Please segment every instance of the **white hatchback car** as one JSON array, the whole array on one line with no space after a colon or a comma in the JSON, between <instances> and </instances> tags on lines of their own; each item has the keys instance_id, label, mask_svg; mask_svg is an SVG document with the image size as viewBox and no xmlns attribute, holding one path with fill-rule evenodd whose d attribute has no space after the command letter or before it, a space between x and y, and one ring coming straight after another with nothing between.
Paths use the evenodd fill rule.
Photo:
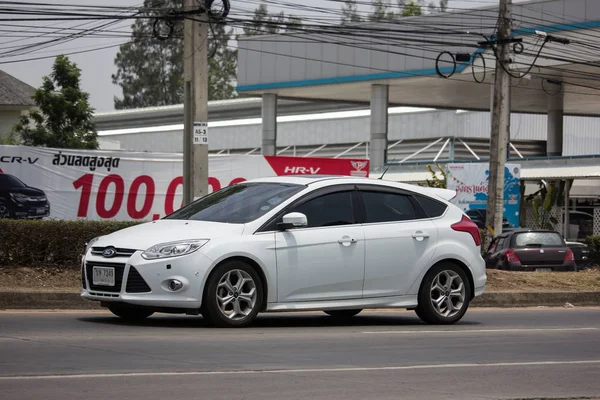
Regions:
<instances>
[{"instance_id":1,"label":"white hatchback car","mask_svg":"<svg viewBox=\"0 0 600 400\"><path fill-rule=\"evenodd\" d=\"M334 318L351 318L363 309L386 308L414 309L423 321L434 324L450 324L459 321L465 313L471 300L484 292L486 283L485 264L481 254L479 229L460 209L448 202L456 193L443 189L434 189L367 178L313 176L288 176L251 180L221 189L193 202L161 220L145 223L96 238L89 242L82 260L82 298L100 302L117 316L132 320L147 318L155 312L201 314L214 325L225 327L239 327L249 325L259 312L279 311L322 310Z\"/></svg>"}]
</instances>

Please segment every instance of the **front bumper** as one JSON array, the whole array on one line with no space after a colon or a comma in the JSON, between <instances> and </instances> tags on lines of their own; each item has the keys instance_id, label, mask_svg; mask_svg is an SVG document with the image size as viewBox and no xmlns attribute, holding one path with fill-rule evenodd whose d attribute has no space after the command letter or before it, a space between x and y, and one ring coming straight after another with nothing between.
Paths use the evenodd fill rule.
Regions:
<instances>
[{"instance_id":1,"label":"front bumper","mask_svg":"<svg viewBox=\"0 0 600 400\"><path fill-rule=\"evenodd\" d=\"M146 260L141 257L141 251L136 251L130 258L124 257L105 258L89 254L82 258L81 268L82 288L81 296L85 299L102 302L103 306L112 303L122 303L160 309L173 309L196 310L201 307L203 287L207 272L212 264L211 260L198 251L189 255L158 260ZM93 273L95 267L113 268L114 272L114 286L105 286L94 284ZM171 291L166 284L172 279L176 279L183 283L181 290Z\"/></svg>"},{"instance_id":2,"label":"front bumper","mask_svg":"<svg viewBox=\"0 0 600 400\"><path fill-rule=\"evenodd\" d=\"M45 203L38 205L34 205L12 202L9 208L9 212L14 218L19 219L30 219L45 218L50 216L50 207L49 203Z\"/></svg>"}]
</instances>

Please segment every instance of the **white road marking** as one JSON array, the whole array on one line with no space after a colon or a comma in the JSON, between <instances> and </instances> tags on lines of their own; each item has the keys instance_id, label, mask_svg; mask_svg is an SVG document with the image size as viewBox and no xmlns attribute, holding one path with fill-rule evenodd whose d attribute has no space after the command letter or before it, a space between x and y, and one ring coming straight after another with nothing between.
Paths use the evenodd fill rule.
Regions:
<instances>
[{"instance_id":1,"label":"white road marking","mask_svg":"<svg viewBox=\"0 0 600 400\"><path fill-rule=\"evenodd\" d=\"M321 368L293 369L251 370L227 371L203 371L169 372L109 373L60 375L31 375L9 376L0 376L0 381L13 380L41 380L74 379L112 378L135 377L159 377L182 376L238 375L257 374L278 374L301 373L322 373L345 372L386 371L404 370L427 369L468 368L531 366L576 365L581 365L600 364L600 360L575 360L573 361L544 361L522 362L477 363L436 364L422 365L376 367Z\"/></svg>"},{"instance_id":2,"label":"white road marking","mask_svg":"<svg viewBox=\"0 0 600 400\"><path fill-rule=\"evenodd\" d=\"M508 329L462 329L428 330L402 330L380 331L363 331L362 334L421 334L444 333L509 333L514 332L519 333L542 332L557 332L598 330L600 328L590 327L581 327L579 328L530 328Z\"/></svg>"}]
</instances>

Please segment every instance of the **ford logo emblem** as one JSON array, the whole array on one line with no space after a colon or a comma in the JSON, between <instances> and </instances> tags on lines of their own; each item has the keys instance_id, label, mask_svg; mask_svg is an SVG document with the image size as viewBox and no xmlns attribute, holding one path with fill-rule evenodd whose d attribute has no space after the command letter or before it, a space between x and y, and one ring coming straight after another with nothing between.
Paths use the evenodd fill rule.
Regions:
<instances>
[{"instance_id":1,"label":"ford logo emblem","mask_svg":"<svg viewBox=\"0 0 600 400\"><path fill-rule=\"evenodd\" d=\"M102 252L102 256L106 258L110 258L116 255L116 251L114 248L110 247L111 248L107 248Z\"/></svg>"}]
</instances>

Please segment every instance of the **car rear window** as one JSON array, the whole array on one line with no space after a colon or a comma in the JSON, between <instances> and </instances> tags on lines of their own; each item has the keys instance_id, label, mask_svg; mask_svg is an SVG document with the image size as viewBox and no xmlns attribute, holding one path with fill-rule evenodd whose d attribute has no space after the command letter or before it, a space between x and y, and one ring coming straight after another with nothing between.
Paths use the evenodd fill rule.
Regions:
<instances>
[{"instance_id":1,"label":"car rear window","mask_svg":"<svg viewBox=\"0 0 600 400\"><path fill-rule=\"evenodd\" d=\"M519 248L530 247L549 247L564 246L565 244L562 238L558 233L554 232L525 232L516 234L513 240L514 246Z\"/></svg>"}]
</instances>

